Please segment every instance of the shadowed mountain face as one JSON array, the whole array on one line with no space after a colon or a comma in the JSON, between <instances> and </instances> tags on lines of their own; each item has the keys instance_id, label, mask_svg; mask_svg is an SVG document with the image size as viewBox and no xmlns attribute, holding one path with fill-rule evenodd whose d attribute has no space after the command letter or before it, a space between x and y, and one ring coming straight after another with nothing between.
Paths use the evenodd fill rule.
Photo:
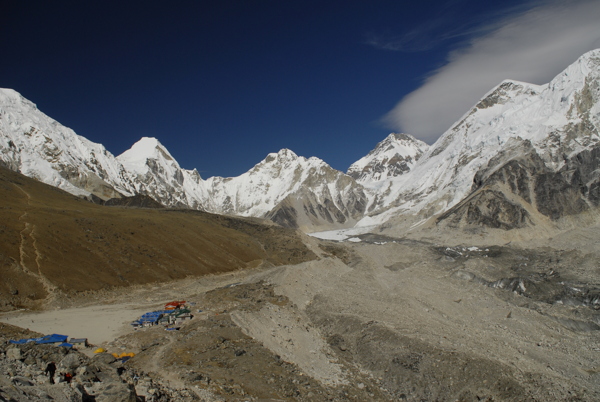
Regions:
<instances>
[{"instance_id":1,"label":"shadowed mountain face","mask_svg":"<svg viewBox=\"0 0 600 402\"><path fill-rule=\"evenodd\" d=\"M579 153L566 160L562 168L557 171L549 169L529 142L525 141L515 148L523 154L508 161L502 161L511 151L502 152L474 176L473 192L460 203L438 218L438 222L447 221L454 225L481 225L494 228L508 229L521 228L534 223L534 215L540 215L553 221L568 216L597 209L600 203L600 146Z\"/></svg>"},{"instance_id":2,"label":"shadowed mountain face","mask_svg":"<svg viewBox=\"0 0 600 402\"><path fill-rule=\"evenodd\" d=\"M304 245L295 231L253 220L226 217L190 210L141 209L117 207L99 206L4 168L0 168L0 197L3 201L0 216L0 309L9 309L23 305L34 305L36 301L58 294L162 281L254 267L264 264L270 265L293 264L313 259L315 255Z\"/></svg>"}]
</instances>

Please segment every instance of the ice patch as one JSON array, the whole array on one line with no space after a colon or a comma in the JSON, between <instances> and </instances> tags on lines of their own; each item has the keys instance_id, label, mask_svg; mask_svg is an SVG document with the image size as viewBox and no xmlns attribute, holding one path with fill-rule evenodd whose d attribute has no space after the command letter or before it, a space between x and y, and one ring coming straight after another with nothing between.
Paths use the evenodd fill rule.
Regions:
<instances>
[{"instance_id":1,"label":"ice patch","mask_svg":"<svg viewBox=\"0 0 600 402\"><path fill-rule=\"evenodd\" d=\"M365 226L363 227L358 227L318 232L309 233L310 236L321 239L325 240L346 241L352 241L349 239L358 235L365 234L371 232L374 226Z\"/></svg>"}]
</instances>

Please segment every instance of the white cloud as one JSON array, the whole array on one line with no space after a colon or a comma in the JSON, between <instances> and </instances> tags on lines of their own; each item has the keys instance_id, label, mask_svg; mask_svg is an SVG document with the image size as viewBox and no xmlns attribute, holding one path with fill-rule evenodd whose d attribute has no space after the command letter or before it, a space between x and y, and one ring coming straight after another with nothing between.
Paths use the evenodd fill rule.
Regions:
<instances>
[{"instance_id":1,"label":"white cloud","mask_svg":"<svg viewBox=\"0 0 600 402\"><path fill-rule=\"evenodd\" d=\"M494 29L483 36L472 38L465 48L451 52L448 57L448 63L433 73L420 88L406 96L383 119L392 129L412 134L421 139L430 143L434 141L476 103L486 93L503 80L510 79L544 85L585 52L600 47L600 0L579 0L565 2L550 2L494 24Z\"/></svg>"}]
</instances>

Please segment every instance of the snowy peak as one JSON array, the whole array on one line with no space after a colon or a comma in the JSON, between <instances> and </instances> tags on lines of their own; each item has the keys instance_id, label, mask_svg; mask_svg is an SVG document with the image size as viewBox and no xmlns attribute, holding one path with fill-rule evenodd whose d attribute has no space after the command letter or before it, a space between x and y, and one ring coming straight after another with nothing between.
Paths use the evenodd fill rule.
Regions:
<instances>
[{"instance_id":1,"label":"snowy peak","mask_svg":"<svg viewBox=\"0 0 600 402\"><path fill-rule=\"evenodd\" d=\"M408 134L396 133L392 133L382 141L367 155L351 165L346 173L361 183L377 182L404 174L411 170L415 163L428 148L430 146Z\"/></svg>"},{"instance_id":2,"label":"snowy peak","mask_svg":"<svg viewBox=\"0 0 600 402\"><path fill-rule=\"evenodd\" d=\"M149 196L166 206L171 207L203 209L204 183L196 170L189 171L182 168L165 147L155 138L143 137L128 150L117 157L119 161L134 178L137 193Z\"/></svg>"},{"instance_id":3,"label":"snowy peak","mask_svg":"<svg viewBox=\"0 0 600 402\"><path fill-rule=\"evenodd\" d=\"M523 94L530 95L535 95L543 88L536 85L510 80L505 80L482 98L471 111L488 108L497 105L502 105L518 96Z\"/></svg>"},{"instance_id":4,"label":"snowy peak","mask_svg":"<svg viewBox=\"0 0 600 402\"><path fill-rule=\"evenodd\" d=\"M456 205L471 192L474 178L481 169L492 171L501 167L487 165L491 162L503 164L510 162L504 158L494 158L501 152L509 148L520 149L522 144L527 143L549 171L556 172L564 166L566 160L574 155L593 148L600 143L600 50L595 50L584 55L546 85L536 85L512 81L504 81L487 94L452 127L439 138L419 160L409 173L390 184L386 194L377 200L373 213L385 214L379 217L380 222L386 221L385 215L408 213L429 216L444 212Z\"/></svg>"},{"instance_id":5,"label":"snowy peak","mask_svg":"<svg viewBox=\"0 0 600 402\"><path fill-rule=\"evenodd\" d=\"M306 158L298 155L285 148L278 152L269 154L266 158L247 172L237 177L228 178L214 177L209 178L205 181L208 194L208 203L204 206L209 212L246 216L265 217L283 225L310 231L321 229L351 227L362 217L367 200L364 188L347 175L334 169L317 157Z\"/></svg>"},{"instance_id":6,"label":"snowy peak","mask_svg":"<svg viewBox=\"0 0 600 402\"><path fill-rule=\"evenodd\" d=\"M586 53L579 58L576 62L572 64L550 82L549 86L554 90L564 90L570 87L574 88L583 86L586 80L593 77L597 78L600 74L600 49L596 49Z\"/></svg>"},{"instance_id":7,"label":"snowy peak","mask_svg":"<svg viewBox=\"0 0 600 402\"><path fill-rule=\"evenodd\" d=\"M272 153L268 154L266 158L264 159L264 163L270 163L276 161L282 162L289 161L294 161L298 159L298 156L292 151L288 149L285 148L280 150L280 151L276 153Z\"/></svg>"},{"instance_id":8,"label":"snowy peak","mask_svg":"<svg viewBox=\"0 0 600 402\"><path fill-rule=\"evenodd\" d=\"M100 144L94 143L76 134L70 129L62 125L38 110L35 104L27 100L14 90L0 89L0 159L4 165L11 169L77 195L84 196L94 194L102 198L120 197L122 195L132 195L133 185L128 179L121 164L116 161L114 156Z\"/></svg>"},{"instance_id":9,"label":"snowy peak","mask_svg":"<svg viewBox=\"0 0 600 402\"><path fill-rule=\"evenodd\" d=\"M130 171L139 174L146 174L149 168L150 168L149 161L158 161L163 165L168 165L175 169L180 169L179 165L166 148L155 138L143 137L128 150L121 154L116 158Z\"/></svg>"},{"instance_id":10,"label":"snowy peak","mask_svg":"<svg viewBox=\"0 0 600 402\"><path fill-rule=\"evenodd\" d=\"M31 109L37 109L37 106L32 102L23 97L20 93L12 89L6 88L0 88L0 105L8 105L10 104L17 105Z\"/></svg>"}]
</instances>

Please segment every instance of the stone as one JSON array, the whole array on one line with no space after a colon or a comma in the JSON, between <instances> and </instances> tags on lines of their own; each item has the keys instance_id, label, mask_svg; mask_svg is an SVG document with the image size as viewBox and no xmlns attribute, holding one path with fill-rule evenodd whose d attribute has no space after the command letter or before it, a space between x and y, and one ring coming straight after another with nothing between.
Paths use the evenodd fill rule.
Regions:
<instances>
[{"instance_id":1,"label":"stone","mask_svg":"<svg viewBox=\"0 0 600 402\"><path fill-rule=\"evenodd\" d=\"M12 383L18 386L33 386L34 384L32 381L25 377L19 376L12 378Z\"/></svg>"},{"instance_id":2,"label":"stone","mask_svg":"<svg viewBox=\"0 0 600 402\"><path fill-rule=\"evenodd\" d=\"M93 383L93 386L88 388L88 393L94 397L95 402L136 402L137 398L134 386L132 385L120 382L111 382L105 383L103 382Z\"/></svg>"},{"instance_id":3,"label":"stone","mask_svg":"<svg viewBox=\"0 0 600 402\"><path fill-rule=\"evenodd\" d=\"M22 359L22 354L20 349L15 347L16 348L11 348L6 351L6 357L11 360L18 360Z\"/></svg>"},{"instance_id":4,"label":"stone","mask_svg":"<svg viewBox=\"0 0 600 402\"><path fill-rule=\"evenodd\" d=\"M112 355L108 353L98 353L93 357L92 361L95 362L99 362L105 364L110 364L116 361L116 358Z\"/></svg>"}]
</instances>

